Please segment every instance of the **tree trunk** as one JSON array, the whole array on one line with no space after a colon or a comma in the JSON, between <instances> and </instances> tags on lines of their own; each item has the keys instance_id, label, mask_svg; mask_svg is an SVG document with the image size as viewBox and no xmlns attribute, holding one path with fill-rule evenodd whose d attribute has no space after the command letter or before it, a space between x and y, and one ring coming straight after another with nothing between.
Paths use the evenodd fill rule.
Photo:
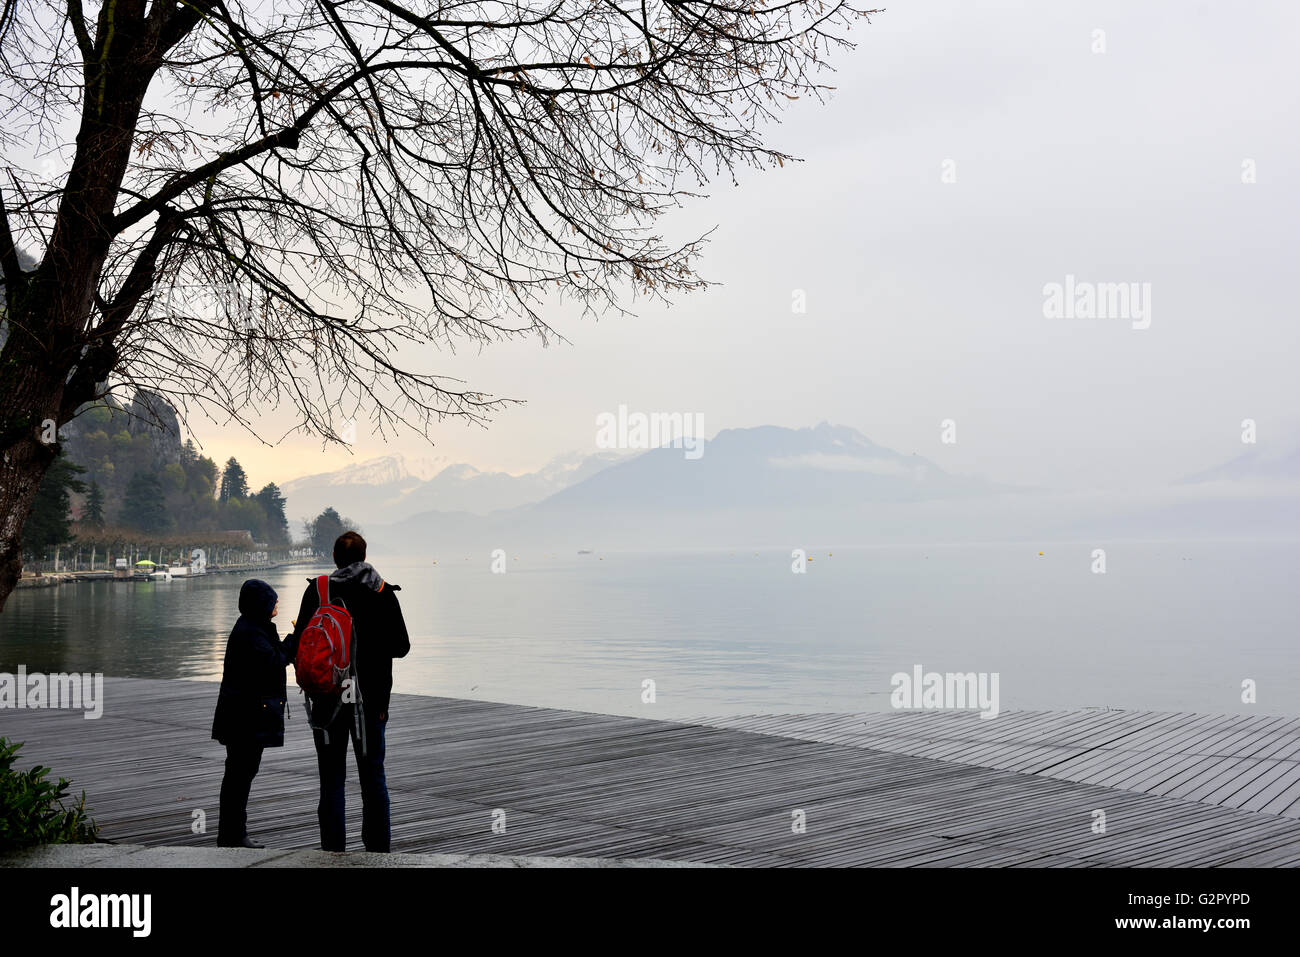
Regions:
<instances>
[{"instance_id":1,"label":"tree trunk","mask_svg":"<svg viewBox=\"0 0 1300 957\"><path fill-rule=\"evenodd\" d=\"M44 445L34 435L22 437L5 445L0 460L0 612L16 584L22 572L21 535L24 522L29 513L37 490L55 454L53 447Z\"/></svg>"},{"instance_id":2,"label":"tree trunk","mask_svg":"<svg viewBox=\"0 0 1300 957\"><path fill-rule=\"evenodd\" d=\"M135 301L130 302L87 340L101 273L113 236L108 228L126 171L143 98L158 64L158 32L164 20L145 17L146 0L121 0L101 7L95 44L95 70L88 74L74 156L40 266L7 292L6 336L0 349L0 612L21 574L21 533L40 482L57 454L57 435L49 432L71 419L80 405L96 397L96 385L106 380L120 361L113 342Z\"/></svg>"},{"instance_id":3,"label":"tree trunk","mask_svg":"<svg viewBox=\"0 0 1300 957\"><path fill-rule=\"evenodd\" d=\"M59 378L52 376L24 346L23 337L15 331L16 322L11 317L8 323L10 333L0 356L0 450L0 612L19 579L22 569L22 530L38 489L58 450L56 430L64 387Z\"/></svg>"}]
</instances>

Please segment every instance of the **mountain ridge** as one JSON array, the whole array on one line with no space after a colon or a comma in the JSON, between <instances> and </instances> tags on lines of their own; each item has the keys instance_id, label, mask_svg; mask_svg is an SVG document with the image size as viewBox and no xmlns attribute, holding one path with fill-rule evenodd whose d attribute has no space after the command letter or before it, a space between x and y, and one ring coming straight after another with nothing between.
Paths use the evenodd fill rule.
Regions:
<instances>
[{"instance_id":1,"label":"mountain ridge","mask_svg":"<svg viewBox=\"0 0 1300 957\"><path fill-rule=\"evenodd\" d=\"M426 459L410 460L400 454L385 455L350 464L335 471L298 477L283 484L283 491L295 515L313 516L329 505L352 517L361 526L399 521L411 515L432 510L481 514L535 502L617 460L621 455L602 451L585 456L577 452L563 453L536 470L520 474L483 470L465 463L441 464Z\"/></svg>"}]
</instances>

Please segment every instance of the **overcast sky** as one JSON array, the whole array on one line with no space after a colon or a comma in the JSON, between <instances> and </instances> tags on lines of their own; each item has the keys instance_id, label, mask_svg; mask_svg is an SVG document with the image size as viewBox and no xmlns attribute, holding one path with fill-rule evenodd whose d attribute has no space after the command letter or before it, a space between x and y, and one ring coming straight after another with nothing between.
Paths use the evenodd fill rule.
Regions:
<instances>
[{"instance_id":1,"label":"overcast sky","mask_svg":"<svg viewBox=\"0 0 1300 957\"><path fill-rule=\"evenodd\" d=\"M429 351L414 362L494 394L529 400L483 430L451 424L435 432L436 448L415 437L383 444L360 430L352 459L299 437L267 450L231 429L194 423L210 454L239 456L256 487L392 452L519 472L537 467L559 452L595 449L595 416L625 403L634 410L699 412L706 432L766 424L809 426L824 420L855 427L880 444L929 457L944 468L1013 483L1076 489L1157 483L1240 455L1240 421L1255 418L1261 446L1293 448L1300 439L1296 273L1300 262L1296 51L1300 46L1300 8L1293 4L902 2L853 31L859 48L836 60L838 92L827 106L800 100L768 139L806 161L713 186L713 195L661 225L674 238L718 226L701 270L721 287L624 319L580 322L559 307L548 314L571 345L519 343L450 355ZM1124 319L1046 319L1043 287L1069 275L1082 282L1150 283L1150 326L1140 330ZM265 412L266 434L282 432L288 415ZM940 422L957 422L957 444L940 443ZM792 313L793 291L806 293L807 313ZM1246 160L1253 160L1257 183L1242 183ZM1105 53L1092 51L1103 29Z\"/></svg>"}]
</instances>

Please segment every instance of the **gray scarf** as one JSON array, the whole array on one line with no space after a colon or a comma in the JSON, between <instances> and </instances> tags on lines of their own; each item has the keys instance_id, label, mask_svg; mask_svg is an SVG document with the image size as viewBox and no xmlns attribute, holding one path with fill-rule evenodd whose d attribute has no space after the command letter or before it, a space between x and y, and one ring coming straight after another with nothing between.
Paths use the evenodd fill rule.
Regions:
<instances>
[{"instance_id":1,"label":"gray scarf","mask_svg":"<svg viewBox=\"0 0 1300 957\"><path fill-rule=\"evenodd\" d=\"M342 585L354 582L365 585L375 591L379 591L383 587L384 582L372 565L364 561L359 561L335 570L329 577L331 582Z\"/></svg>"}]
</instances>

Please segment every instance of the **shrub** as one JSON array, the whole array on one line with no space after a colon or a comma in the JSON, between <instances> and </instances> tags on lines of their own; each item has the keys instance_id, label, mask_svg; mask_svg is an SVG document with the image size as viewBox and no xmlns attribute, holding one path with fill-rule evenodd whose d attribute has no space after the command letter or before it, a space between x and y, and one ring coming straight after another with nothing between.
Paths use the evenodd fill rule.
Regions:
<instances>
[{"instance_id":1,"label":"shrub","mask_svg":"<svg viewBox=\"0 0 1300 957\"><path fill-rule=\"evenodd\" d=\"M0 737L0 851L8 851L43 844L95 843L99 827L86 814L84 790L72 808L63 804L71 781L59 777L57 784L45 780L51 769L39 766L24 772L12 770L22 743L10 743L6 738Z\"/></svg>"}]
</instances>

